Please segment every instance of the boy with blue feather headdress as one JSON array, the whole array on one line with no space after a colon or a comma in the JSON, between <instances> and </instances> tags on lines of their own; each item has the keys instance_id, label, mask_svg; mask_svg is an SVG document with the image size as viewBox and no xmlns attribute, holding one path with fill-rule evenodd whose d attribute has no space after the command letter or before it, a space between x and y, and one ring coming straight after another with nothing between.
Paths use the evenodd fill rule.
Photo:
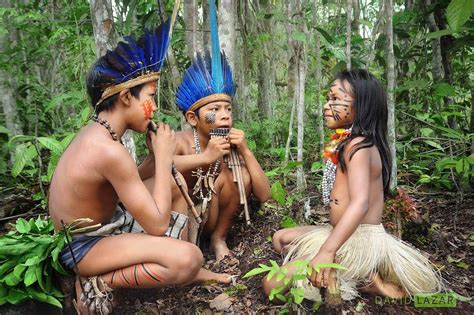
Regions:
<instances>
[{"instance_id":1,"label":"boy with blue feather headdress","mask_svg":"<svg viewBox=\"0 0 474 315\"><path fill-rule=\"evenodd\" d=\"M218 261L230 253L226 243L226 237L233 223L234 218L238 212L240 203L238 186L233 181L232 172L226 164L222 162L224 156L230 153L231 146L235 146L238 151L242 166L243 180L247 197L251 192L262 203L270 198L270 189L269 182L258 162L249 148L243 131L232 127L233 123L232 110L232 100L235 90L231 69L224 54L220 52L215 5L214 0L210 0L210 11L212 54L196 54L192 64L186 71L181 84L177 89L176 103L193 129L176 133L177 146L175 158L175 164L184 177L192 195L201 203L201 210L208 219L202 229L204 233L210 235L211 245ZM224 138L211 138L209 134L210 130L216 128L230 128L229 134Z\"/></svg>"},{"instance_id":2,"label":"boy with blue feather headdress","mask_svg":"<svg viewBox=\"0 0 474 315\"><path fill-rule=\"evenodd\" d=\"M64 266L74 270L83 280L76 280L76 290L80 298L79 307L84 310L87 306L91 312L108 313L111 309L111 288L147 288L188 283L212 278L213 273L202 269L203 257L198 247L193 244L170 237L163 237L169 229L173 194L171 168L176 145L173 131L165 124L160 123L156 133L149 132L147 142L150 153L141 166L137 167L126 149L119 140L127 128L142 133L146 132L156 107L155 99L156 87L164 61L169 42L170 22L166 22L152 32L146 32L138 41L128 36L113 51L109 51L92 66L87 77L87 88L94 111L93 122L82 128L59 160L50 188L49 201L49 213L57 231L72 222L81 222L78 230L73 231L73 237L59 254L59 259ZM113 220L119 200L124 205L131 216L124 216L124 222ZM123 233L123 226L132 226L137 221L146 233ZM155 174L153 186L149 191L143 181Z\"/></svg>"}]
</instances>

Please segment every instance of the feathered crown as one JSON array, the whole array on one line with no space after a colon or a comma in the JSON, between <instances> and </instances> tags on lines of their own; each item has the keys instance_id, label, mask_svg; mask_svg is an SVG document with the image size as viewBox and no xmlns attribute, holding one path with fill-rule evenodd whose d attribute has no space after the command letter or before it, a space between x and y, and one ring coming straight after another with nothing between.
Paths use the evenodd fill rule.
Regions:
<instances>
[{"instance_id":1,"label":"feathered crown","mask_svg":"<svg viewBox=\"0 0 474 315\"><path fill-rule=\"evenodd\" d=\"M211 102L222 101L230 102L235 90L231 68L226 58L225 54L220 52L220 48L217 27L217 23L216 10L214 0L209 0L210 8L211 56L207 52L204 56L201 54L197 54L194 59L192 64L185 72L182 82L177 90L176 103L182 112L194 111Z\"/></svg>"},{"instance_id":2,"label":"feathered crown","mask_svg":"<svg viewBox=\"0 0 474 315\"><path fill-rule=\"evenodd\" d=\"M120 42L113 51L108 50L105 56L109 68L99 64L95 70L102 75L111 84L103 90L101 97L96 106L109 97L124 90L159 79L161 69L164 63L169 43L170 36L170 21L168 20L153 31L146 31L137 41L131 36L123 37L127 42Z\"/></svg>"}]
</instances>

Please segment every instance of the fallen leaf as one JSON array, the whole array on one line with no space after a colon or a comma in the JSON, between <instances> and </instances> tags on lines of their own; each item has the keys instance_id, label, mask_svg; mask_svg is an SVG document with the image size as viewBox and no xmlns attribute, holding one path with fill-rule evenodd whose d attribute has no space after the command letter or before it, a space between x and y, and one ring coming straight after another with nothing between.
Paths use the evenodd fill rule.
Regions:
<instances>
[{"instance_id":1,"label":"fallen leaf","mask_svg":"<svg viewBox=\"0 0 474 315\"><path fill-rule=\"evenodd\" d=\"M218 311L224 311L229 310L233 303L234 302L232 298L227 295L226 293L222 293L212 300L210 302L210 307L217 310Z\"/></svg>"}]
</instances>

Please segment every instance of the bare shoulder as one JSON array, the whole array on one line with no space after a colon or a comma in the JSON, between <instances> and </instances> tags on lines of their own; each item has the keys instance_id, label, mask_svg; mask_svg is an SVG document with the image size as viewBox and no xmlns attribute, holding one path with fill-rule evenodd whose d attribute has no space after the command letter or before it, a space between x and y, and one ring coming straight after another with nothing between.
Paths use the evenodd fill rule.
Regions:
<instances>
[{"instance_id":1,"label":"bare shoulder","mask_svg":"<svg viewBox=\"0 0 474 315\"><path fill-rule=\"evenodd\" d=\"M370 158L370 152L375 149L376 150L375 146L364 148L364 144L361 143L365 140L365 137L361 136L357 136L349 141L345 146L344 149L344 156L346 161L349 162L356 156L359 156L365 158Z\"/></svg>"},{"instance_id":2,"label":"bare shoulder","mask_svg":"<svg viewBox=\"0 0 474 315\"><path fill-rule=\"evenodd\" d=\"M180 131L175 133L175 139L177 143L176 154L179 155L184 155L193 154L192 148L194 145L194 138L192 130L187 130L185 131Z\"/></svg>"}]
</instances>

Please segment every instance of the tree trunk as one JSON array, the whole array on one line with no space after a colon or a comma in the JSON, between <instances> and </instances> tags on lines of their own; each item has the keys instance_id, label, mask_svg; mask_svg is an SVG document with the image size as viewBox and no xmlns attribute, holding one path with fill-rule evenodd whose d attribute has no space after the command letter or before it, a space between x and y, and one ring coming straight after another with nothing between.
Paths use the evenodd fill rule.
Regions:
<instances>
[{"instance_id":1,"label":"tree trunk","mask_svg":"<svg viewBox=\"0 0 474 315\"><path fill-rule=\"evenodd\" d=\"M353 10L353 14L352 27L353 33L358 34L359 34L360 22L359 24L360 12L360 5L359 0L352 0Z\"/></svg>"},{"instance_id":2,"label":"tree trunk","mask_svg":"<svg viewBox=\"0 0 474 315\"><path fill-rule=\"evenodd\" d=\"M116 41L113 27L114 25L113 21L112 0L90 0L91 15L92 19L94 36L96 47L96 57L104 56L108 49L112 50L116 45ZM122 137L122 141L135 162L137 161L135 142L134 141L132 132L128 129Z\"/></svg>"},{"instance_id":3,"label":"tree trunk","mask_svg":"<svg viewBox=\"0 0 474 315\"><path fill-rule=\"evenodd\" d=\"M370 43L365 69L368 70L375 57L375 47L377 39L378 34L380 33L380 29L384 27L384 2L380 0L379 5L379 11L377 15L377 19L371 34L371 38Z\"/></svg>"},{"instance_id":4,"label":"tree trunk","mask_svg":"<svg viewBox=\"0 0 474 315\"><path fill-rule=\"evenodd\" d=\"M198 32L199 20L197 0L184 0L184 12L183 16L185 25L186 51L189 58L192 60L196 51L201 51L198 39Z\"/></svg>"},{"instance_id":5,"label":"tree trunk","mask_svg":"<svg viewBox=\"0 0 474 315\"><path fill-rule=\"evenodd\" d=\"M274 82L275 81L274 70L271 64L271 59L270 57L272 49L272 41L271 39L263 43L262 48L263 56L258 59L258 101L259 115L262 120L273 116L274 91L275 87ZM258 33L265 33L272 37L271 22L270 18L264 18L261 23L257 22L256 24ZM271 9L271 2L267 0L260 0L259 3L258 10L263 10L265 13ZM256 14L261 12L255 12Z\"/></svg>"},{"instance_id":6,"label":"tree trunk","mask_svg":"<svg viewBox=\"0 0 474 315\"><path fill-rule=\"evenodd\" d=\"M236 23L235 19L236 15L236 6L234 0L220 0L219 13L218 11L219 19L219 32L220 44L221 48L225 53L230 64L232 69L235 69L235 43L236 39L235 28Z\"/></svg>"},{"instance_id":7,"label":"tree trunk","mask_svg":"<svg viewBox=\"0 0 474 315\"><path fill-rule=\"evenodd\" d=\"M6 71L0 68L0 100L2 105L2 109L5 119L6 128L10 131L8 136L10 140L14 136L22 134L22 130L17 111L15 94L14 90L15 82L12 72ZM9 32L8 29L6 33L0 33L0 53L6 53L6 48L10 48L15 45L16 40L14 32ZM10 0L0 0L1 6L5 8L10 7ZM9 23L4 16L2 23L6 28L9 24ZM12 165L14 154L11 154L9 160ZM8 151L11 152L15 152L15 146ZM7 36L11 33L10 37Z\"/></svg>"},{"instance_id":8,"label":"tree trunk","mask_svg":"<svg viewBox=\"0 0 474 315\"><path fill-rule=\"evenodd\" d=\"M237 43L238 50L236 51L235 66L236 66L233 70L235 83L237 88L233 103L233 104L237 109L234 113L234 117L236 120L245 121L247 120L247 111L249 88L246 79L246 71L250 68L248 46L248 38L247 21L246 17L248 12L247 1L237 1L237 23L240 36L237 37L238 45Z\"/></svg>"},{"instance_id":9,"label":"tree trunk","mask_svg":"<svg viewBox=\"0 0 474 315\"><path fill-rule=\"evenodd\" d=\"M395 62L393 46L393 0L385 0L385 10L386 24L385 26L387 42L386 52L387 70L387 92L388 114L388 138L390 151L392 158L392 163L390 189L393 190L397 188L397 168L396 149L395 144L396 140L395 117L395 90L396 86Z\"/></svg>"},{"instance_id":10,"label":"tree trunk","mask_svg":"<svg viewBox=\"0 0 474 315\"><path fill-rule=\"evenodd\" d=\"M203 15L202 36L203 49L205 50L209 50L210 51L211 42L210 37L210 24L209 5L207 1L203 1L202 8Z\"/></svg>"},{"instance_id":11,"label":"tree trunk","mask_svg":"<svg viewBox=\"0 0 474 315\"><path fill-rule=\"evenodd\" d=\"M441 42L439 37L431 40L432 48L432 71L433 79L435 83L439 83L443 81L443 71L441 49ZM427 10L431 5L431 0L425 0L423 7L430 32L434 32L439 31L439 29L436 23L433 12L428 14ZM434 110L438 113L441 109L441 104L437 103L436 102Z\"/></svg>"},{"instance_id":12,"label":"tree trunk","mask_svg":"<svg viewBox=\"0 0 474 315\"><path fill-rule=\"evenodd\" d=\"M315 53L316 62L315 79L316 84L315 88L316 98L316 103L318 122L318 130L320 137L319 146L320 156L323 152L324 148L324 131L323 110L323 106L321 102L321 83L322 79L321 70L321 54L320 35L318 31L314 29ZM313 24L315 27L319 25L318 6L318 1L315 0L313 10Z\"/></svg>"},{"instance_id":13,"label":"tree trunk","mask_svg":"<svg viewBox=\"0 0 474 315\"><path fill-rule=\"evenodd\" d=\"M351 70L351 42L352 26L351 28L352 22L352 1L354 0L345 0L347 1L346 10L346 47L345 51L346 57L346 66L347 70Z\"/></svg>"},{"instance_id":14,"label":"tree trunk","mask_svg":"<svg viewBox=\"0 0 474 315\"><path fill-rule=\"evenodd\" d=\"M453 71L451 57L451 48L453 47L455 38L451 35L449 35L440 37L440 46L441 50L442 66L444 70L444 81L449 83L452 87L454 83L453 76ZM444 11L438 6L435 11L435 19L439 29L446 29L447 27L445 20L445 15ZM448 116L448 125L454 129L458 129L458 125L457 120L455 116ZM447 95L444 99L444 104L447 108L454 103L453 97Z\"/></svg>"},{"instance_id":15,"label":"tree trunk","mask_svg":"<svg viewBox=\"0 0 474 315\"><path fill-rule=\"evenodd\" d=\"M296 102L298 127L297 128L297 161L301 163L297 168L297 189L300 193L306 188L305 175L304 176L303 159L304 130L305 102L304 104L306 72L306 61L305 42L293 40L293 44L295 61L296 61L296 75L295 90L294 88ZM295 11L293 15L299 20L298 31L303 32L307 35L307 31L305 27L304 15L301 1L297 0L294 7Z\"/></svg>"}]
</instances>

